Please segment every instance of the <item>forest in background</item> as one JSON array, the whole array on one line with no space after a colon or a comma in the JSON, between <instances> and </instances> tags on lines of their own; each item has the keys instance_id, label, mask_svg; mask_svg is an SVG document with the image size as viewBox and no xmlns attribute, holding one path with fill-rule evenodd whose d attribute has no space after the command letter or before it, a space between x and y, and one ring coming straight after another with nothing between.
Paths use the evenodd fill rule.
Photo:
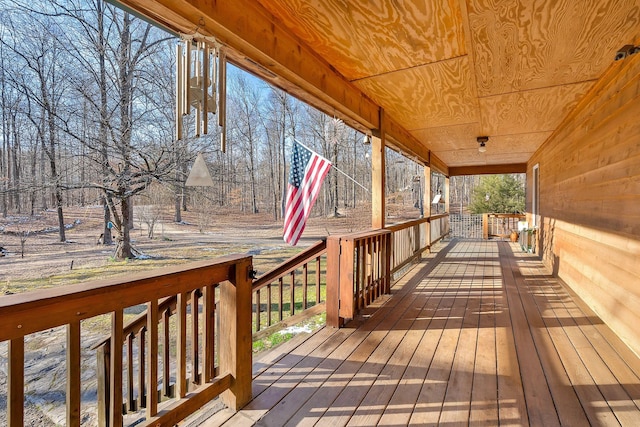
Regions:
<instances>
[{"instance_id":1,"label":"forest in background","mask_svg":"<svg viewBox=\"0 0 640 427\"><path fill-rule=\"evenodd\" d=\"M112 244L112 224L118 244L117 257L134 257L127 233L133 224L132 205L172 206L174 222L181 222L181 212L196 206L213 212L270 213L275 221L280 220L288 175L288 157L292 141L297 138L367 188L371 187L370 146L363 143L363 135L336 119L321 112L282 91L229 64L228 74L227 149L224 154L219 148L219 127L199 138L175 139L175 46L179 39L101 0L0 0L0 211L2 215L34 215L43 210L57 210L60 240L65 241L64 208L99 204L104 207L103 243ZM386 192L390 203L400 202L413 208L417 219L422 213L423 167L388 148ZM370 194L343 176L331 170L314 209L314 215L332 215L361 203L370 203ZM215 185L205 191L184 186L190 169L198 152L204 156ZM480 181L476 176L451 180L452 207L468 205L473 191ZM444 191L442 175L432 179L432 194Z\"/></svg>"}]
</instances>

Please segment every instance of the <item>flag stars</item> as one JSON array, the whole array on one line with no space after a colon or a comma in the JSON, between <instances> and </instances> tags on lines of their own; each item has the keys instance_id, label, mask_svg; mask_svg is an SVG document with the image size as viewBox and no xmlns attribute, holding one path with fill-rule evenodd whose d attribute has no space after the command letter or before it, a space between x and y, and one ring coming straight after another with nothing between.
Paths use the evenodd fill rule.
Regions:
<instances>
[{"instance_id":1,"label":"flag stars","mask_svg":"<svg viewBox=\"0 0 640 427\"><path fill-rule=\"evenodd\" d=\"M307 165L310 161L312 156L312 152L298 144L294 144L293 151L293 159L291 167L289 179L289 183L297 188L299 188L301 184Z\"/></svg>"}]
</instances>

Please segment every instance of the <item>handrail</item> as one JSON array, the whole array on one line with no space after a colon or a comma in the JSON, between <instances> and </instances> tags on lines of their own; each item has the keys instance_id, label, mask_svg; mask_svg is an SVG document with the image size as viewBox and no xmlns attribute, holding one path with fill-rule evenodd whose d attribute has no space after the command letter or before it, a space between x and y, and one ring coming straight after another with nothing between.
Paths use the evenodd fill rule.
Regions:
<instances>
[{"instance_id":1,"label":"handrail","mask_svg":"<svg viewBox=\"0 0 640 427\"><path fill-rule=\"evenodd\" d=\"M449 217L450 214L447 212L439 214L430 216L428 219L430 222L436 220L447 217Z\"/></svg>"},{"instance_id":2,"label":"handrail","mask_svg":"<svg viewBox=\"0 0 640 427\"><path fill-rule=\"evenodd\" d=\"M253 328L258 337L293 319L301 321L306 317L317 313L321 309L322 289L326 284L326 280L323 280L322 257L327 253L327 241L323 239L253 281L252 290L254 298L253 315ZM314 286L315 292L312 299L308 291L310 286ZM309 275L310 271L315 272L311 285ZM285 278L289 276L289 283L285 284ZM290 291L285 296L285 287ZM273 289L276 293L274 302ZM296 307L299 303L300 307Z\"/></svg>"},{"instance_id":3,"label":"handrail","mask_svg":"<svg viewBox=\"0 0 640 427\"><path fill-rule=\"evenodd\" d=\"M180 277L187 274L201 280L206 277L208 283L219 283L230 278L230 267L243 260L252 258L244 255L230 255L211 260L199 261L179 266L167 267L149 272L135 274L125 277L116 277L89 282L4 296L0 301L0 342L21 337L33 333L83 320L100 315L110 313L125 307L140 305L152 299L158 300L193 288L193 283L183 281ZM37 312L49 314L35 318L32 314ZM105 298L111 294L118 294L118 299Z\"/></svg>"},{"instance_id":4,"label":"handrail","mask_svg":"<svg viewBox=\"0 0 640 427\"><path fill-rule=\"evenodd\" d=\"M405 229L413 226L418 225L429 222L430 221L432 217L424 217L426 218L422 218L408 221L387 226L384 228L393 232Z\"/></svg>"},{"instance_id":5,"label":"handrail","mask_svg":"<svg viewBox=\"0 0 640 427\"><path fill-rule=\"evenodd\" d=\"M251 282L249 278L252 260L251 256L231 255L212 261L203 261L137 274L124 278L118 277L87 283L0 297L0 341L9 341L9 366L7 402L7 420L9 425L23 425L25 335L67 325L67 426L80 426L81 371L81 320L111 313L113 338L97 346L108 353L107 371L118 374L106 376L108 405L102 408L99 421L105 423L108 417L114 425L122 425L124 373L132 381L132 364L123 363L125 344L129 346L126 353L128 360L132 358L131 342L136 330L142 339L141 348L146 349L145 355L138 364L141 381L138 393L146 410L146 420L142 425L162 424L169 420L182 420L203 402L221 394L229 407L238 408L245 404L251 397L251 383L250 310L245 302L251 299ZM160 384L158 371L159 323L158 309L161 304L166 311L175 310L177 317L175 381L175 399L159 406L158 396L148 390L157 390ZM202 316L202 331L195 331L202 336L202 378L197 387L188 394L186 372L187 318ZM124 336L123 309L145 303L148 307L145 325L138 319L128 324L130 333ZM187 296L195 294L202 291L202 315L192 306L188 315ZM166 354L170 345L168 321L164 320L164 347ZM214 311L219 311L219 324L215 326L220 345L214 345ZM169 375L164 373L163 389L168 389ZM177 297L177 304L174 310L170 300ZM165 372L170 368L166 357ZM216 289L220 289L218 298L214 296Z\"/></svg>"},{"instance_id":6,"label":"handrail","mask_svg":"<svg viewBox=\"0 0 640 427\"><path fill-rule=\"evenodd\" d=\"M297 254L278 266L267 272L258 278L254 279L252 286L253 291L260 289L270 283L275 281L308 262L310 260L322 255L326 252L326 238L325 238L306 249L298 254Z\"/></svg>"}]
</instances>

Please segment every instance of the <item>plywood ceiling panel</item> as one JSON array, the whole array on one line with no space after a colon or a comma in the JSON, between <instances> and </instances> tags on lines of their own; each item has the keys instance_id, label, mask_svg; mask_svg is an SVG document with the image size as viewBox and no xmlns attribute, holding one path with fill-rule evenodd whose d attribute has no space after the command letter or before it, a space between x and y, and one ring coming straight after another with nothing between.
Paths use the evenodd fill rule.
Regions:
<instances>
[{"instance_id":1,"label":"plywood ceiling panel","mask_svg":"<svg viewBox=\"0 0 640 427\"><path fill-rule=\"evenodd\" d=\"M291 79L292 84L284 87L304 98L306 89L329 114L345 113L364 127L375 126L381 107L395 130L403 129L395 133L414 152L427 153L428 149L450 166L520 163L525 162L567 115L612 62L617 50L625 44L640 44L640 0L239 0L216 2L200 0L118 0L136 9L177 22L177 28L189 28L184 19L215 34L215 28L232 41L245 40L257 49L249 49L241 43L241 54L257 64L259 75L278 74L272 81ZM478 155L476 138L479 134L491 137L485 154ZM214 27L202 16L221 20ZM360 110L360 99L367 108Z\"/></svg>"},{"instance_id":2,"label":"plywood ceiling panel","mask_svg":"<svg viewBox=\"0 0 640 427\"><path fill-rule=\"evenodd\" d=\"M579 83L521 92L517 92L484 98L480 98L481 121L483 130L489 135L507 135L531 132L540 132L553 130L574 107L591 86L592 82Z\"/></svg>"},{"instance_id":3,"label":"plywood ceiling panel","mask_svg":"<svg viewBox=\"0 0 640 427\"><path fill-rule=\"evenodd\" d=\"M441 159L451 167L462 166L474 166L501 165L526 163L533 152L517 153L504 152L492 153L479 153L477 149L470 149L468 150L447 151L441 153Z\"/></svg>"},{"instance_id":4,"label":"plywood ceiling panel","mask_svg":"<svg viewBox=\"0 0 640 427\"><path fill-rule=\"evenodd\" d=\"M425 64L466 54L465 35L463 30L459 0L414 0L400 1L286 0L260 0L265 8L348 79L353 80Z\"/></svg>"},{"instance_id":5,"label":"plywood ceiling panel","mask_svg":"<svg viewBox=\"0 0 640 427\"><path fill-rule=\"evenodd\" d=\"M471 138L467 135L478 135L478 132L474 132L473 125L450 127L423 130L414 133L416 137L427 139L442 160L452 167L471 165L526 163L528 159L543 142L550 136L552 132L540 132L536 133L501 136L491 136L487 144L487 151L479 154L478 145L475 137ZM466 132L465 127L469 128Z\"/></svg>"},{"instance_id":6,"label":"plywood ceiling panel","mask_svg":"<svg viewBox=\"0 0 640 427\"><path fill-rule=\"evenodd\" d=\"M471 80L472 76L467 56L414 68L360 80L355 83L361 89L384 107L386 112L390 114L401 124L410 131L423 128L475 122L479 120L477 105ZM406 111L411 105L411 112Z\"/></svg>"},{"instance_id":7,"label":"plywood ceiling panel","mask_svg":"<svg viewBox=\"0 0 640 427\"><path fill-rule=\"evenodd\" d=\"M477 146L476 137L482 134L481 127L478 121L473 123L467 123L459 125L454 125L414 130L412 133L416 138L429 144L433 151L447 151L459 149L465 149L472 148Z\"/></svg>"},{"instance_id":8,"label":"plywood ceiling panel","mask_svg":"<svg viewBox=\"0 0 640 427\"><path fill-rule=\"evenodd\" d=\"M621 45L621 40L629 41L637 34L640 16L640 6L637 0L593 0L525 1L467 0L467 5L476 69L479 96L486 96L597 79L611 61L615 52Z\"/></svg>"}]
</instances>

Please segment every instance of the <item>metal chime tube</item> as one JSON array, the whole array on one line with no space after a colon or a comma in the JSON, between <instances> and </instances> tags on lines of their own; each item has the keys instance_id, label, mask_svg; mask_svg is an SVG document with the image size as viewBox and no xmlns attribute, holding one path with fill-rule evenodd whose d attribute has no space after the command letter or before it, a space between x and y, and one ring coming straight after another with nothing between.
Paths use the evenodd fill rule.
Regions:
<instances>
[{"instance_id":1,"label":"metal chime tube","mask_svg":"<svg viewBox=\"0 0 640 427\"><path fill-rule=\"evenodd\" d=\"M224 154L226 151L226 59L224 50L220 49L219 52L219 106L218 110L219 125L221 128L221 150Z\"/></svg>"},{"instance_id":2,"label":"metal chime tube","mask_svg":"<svg viewBox=\"0 0 640 427\"><path fill-rule=\"evenodd\" d=\"M212 49L212 53L211 60L212 64L211 71L211 98L213 101L211 107L211 113L216 114L217 112L217 80L218 76L217 69L217 57L218 51L215 45Z\"/></svg>"},{"instance_id":3,"label":"metal chime tube","mask_svg":"<svg viewBox=\"0 0 640 427\"><path fill-rule=\"evenodd\" d=\"M192 100L190 88L190 84L192 71L192 40L186 40L186 47L185 70L184 76L185 80L185 108L184 110L185 114L189 114L191 106Z\"/></svg>"},{"instance_id":4,"label":"metal chime tube","mask_svg":"<svg viewBox=\"0 0 640 427\"><path fill-rule=\"evenodd\" d=\"M209 122L208 117L209 113L218 114L218 124L221 129L221 151L226 153L226 58L224 52L217 43L204 40L198 41L189 36L185 36L184 45L179 44L176 49L177 56L176 63L176 134L178 141L184 137L184 123L183 116L190 115L192 107L196 110L195 123L195 136L198 137L208 133Z\"/></svg>"},{"instance_id":5,"label":"metal chime tube","mask_svg":"<svg viewBox=\"0 0 640 427\"><path fill-rule=\"evenodd\" d=\"M201 85L202 99L202 124L201 126L202 130L202 134L208 134L208 113L209 91L208 87L210 80L210 66L209 62L210 50L208 46L205 42L202 42L202 50L203 54L202 61L202 70L203 68Z\"/></svg>"},{"instance_id":6,"label":"metal chime tube","mask_svg":"<svg viewBox=\"0 0 640 427\"><path fill-rule=\"evenodd\" d=\"M175 128L176 135L176 140L182 140L183 136L183 116L184 112L183 98L184 94L183 85L183 53L182 44L178 43L176 47L176 104L175 115L176 129Z\"/></svg>"},{"instance_id":7,"label":"metal chime tube","mask_svg":"<svg viewBox=\"0 0 640 427\"><path fill-rule=\"evenodd\" d=\"M201 80L203 79L201 65L202 49L202 45L200 42L196 42L196 50L194 64L194 73L195 77L192 84L190 84L189 90L194 89L194 92L199 93L202 86ZM195 108L196 108L195 123L195 136L198 137L202 134L202 96L197 96Z\"/></svg>"}]
</instances>

